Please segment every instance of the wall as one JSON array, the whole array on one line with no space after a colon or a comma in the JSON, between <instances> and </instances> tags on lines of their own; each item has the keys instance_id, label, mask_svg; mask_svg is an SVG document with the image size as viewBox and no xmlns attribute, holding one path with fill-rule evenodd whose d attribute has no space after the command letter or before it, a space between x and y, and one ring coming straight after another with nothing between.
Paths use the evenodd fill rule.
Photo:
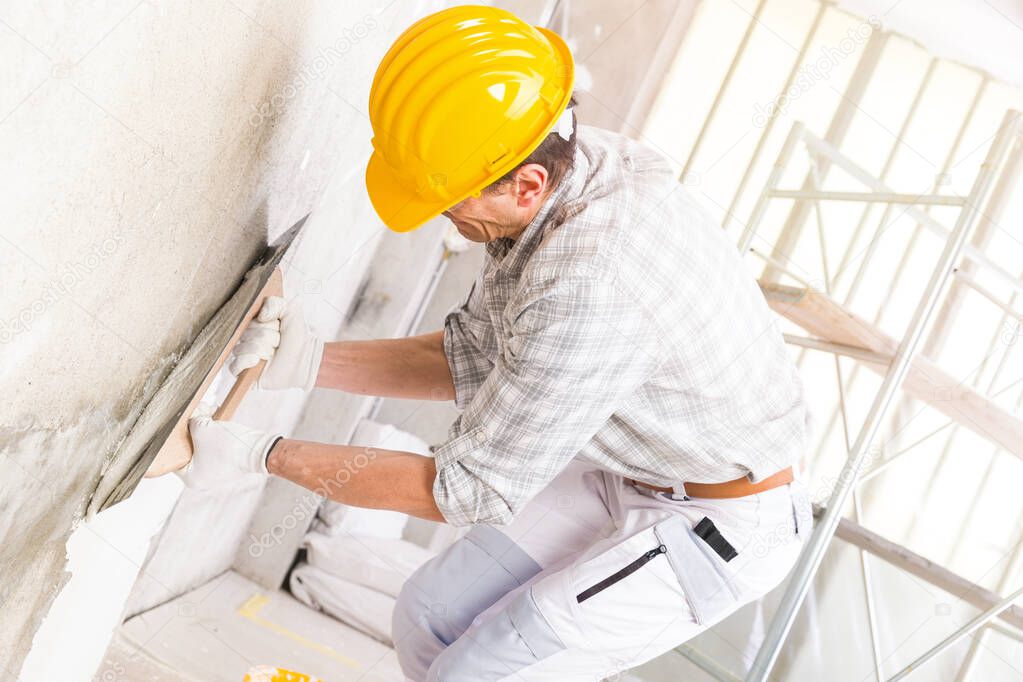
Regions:
<instances>
[{"instance_id":1,"label":"wall","mask_svg":"<svg viewBox=\"0 0 1023 682\"><path fill-rule=\"evenodd\" d=\"M576 60L576 92L581 120L588 124L622 132L638 138L653 96L659 88L665 71L669 67L697 5L697 0L589 0L561 1L562 9L553 16L550 26L565 37ZM539 21L543 16L548 0L506 0L495 3L533 21Z\"/></svg>"},{"instance_id":2,"label":"wall","mask_svg":"<svg viewBox=\"0 0 1023 682\"><path fill-rule=\"evenodd\" d=\"M369 127L364 105L375 64L397 32L436 3L404 1L365 3L219 1L187 3L155 1L110 2L98 8L64 3L6 5L0 12L0 57L7 65L0 111L0 202L5 207L0 264L4 292L0 304L0 386L8 398L0 425L0 572L1 576L0 665L14 679L36 630L65 578L66 542L97 481L104 462L175 359L231 291L265 241L317 206L330 184L333 202L303 238L305 271L291 270L287 284L291 290L331 292L350 289L382 229L362 197L361 168L369 151ZM318 312L337 324L343 313L327 309Z\"/></svg>"},{"instance_id":3,"label":"wall","mask_svg":"<svg viewBox=\"0 0 1023 682\"><path fill-rule=\"evenodd\" d=\"M160 531L184 484L176 475L142 480L135 495L79 524L67 542L68 560L66 569L70 575L33 638L33 646L21 669L18 679L26 681L59 680L71 682L95 679L90 673L98 668L113 631L121 622L123 605L137 577L153 536ZM117 670L105 671L96 678L108 682L117 677Z\"/></svg>"}]
</instances>

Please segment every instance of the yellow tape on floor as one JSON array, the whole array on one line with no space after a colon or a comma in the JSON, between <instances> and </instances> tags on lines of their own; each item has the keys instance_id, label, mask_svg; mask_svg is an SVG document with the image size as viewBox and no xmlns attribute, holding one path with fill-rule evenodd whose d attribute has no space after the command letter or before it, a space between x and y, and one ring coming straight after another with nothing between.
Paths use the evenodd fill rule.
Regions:
<instances>
[{"instance_id":1,"label":"yellow tape on floor","mask_svg":"<svg viewBox=\"0 0 1023 682\"><path fill-rule=\"evenodd\" d=\"M323 682L320 680L313 680L307 675L270 666L258 666L249 670L241 682Z\"/></svg>"},{"instance_id":2,"label":"yellow tape on floor","mask_svg":"<svg viewBox=\"0 0 1023 682\"><path fill-rule=\"evenodd\" d=\"M338 652L330 647L308 639L260 615L261 610L270 602L270 597L262 594L255 594L238 609L238 615L291 640L307 648L329 657L353 669L363 668L360 663Z\"/></svg>"}]
</instances>

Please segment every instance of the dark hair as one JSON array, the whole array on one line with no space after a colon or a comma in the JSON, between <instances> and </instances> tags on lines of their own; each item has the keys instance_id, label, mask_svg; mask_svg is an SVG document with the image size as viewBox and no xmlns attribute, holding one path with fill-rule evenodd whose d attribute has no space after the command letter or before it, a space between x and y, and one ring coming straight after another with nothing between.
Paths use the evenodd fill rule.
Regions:
<instances>
[{"instance_id":1,"label":"dark hair","mask_svg":"<svg viewBox=\"0 0 1023 682\"><path fill-rule=\"evenodd\" d=\"M573 167L576 148L576 137L577 119L573 113L573 128L570 139L566 140L555 131L551 132L532 153L518 165L503 176L488 186L484 191L495 191L512 181L516 172L526 164L535 164L543 166L548 172L548 184L551 189L555 188ZM567 107L576 107L576 98L572 96Z\"/></svg>"}]
</instances>

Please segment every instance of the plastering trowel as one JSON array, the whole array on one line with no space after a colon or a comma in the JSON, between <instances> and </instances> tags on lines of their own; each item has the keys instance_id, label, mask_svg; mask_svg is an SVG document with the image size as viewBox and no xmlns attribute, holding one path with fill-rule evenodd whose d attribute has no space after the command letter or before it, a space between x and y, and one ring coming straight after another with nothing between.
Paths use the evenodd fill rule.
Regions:
<instances>
[{"instance_id":1,"label":"plastering trowel","mask_svg":"<svg viewBox=\"0 0 1023 682\"><path fill-rule=\"evenodd\" d=\"M266 296L283 295L283 280L278 266L308 217L306 215L267 248L251 267L234 293L206 325L165 378L109 461L90 502L88 513L89 517L129 497L142 478L162 475L183 468L192 458L192 446L188 431L188 418L227 359L248 323L256 314ZM213 418L230 419L245 395L258 378L265 363L261 363L240 373Z\"/></svg>"}]
</instances>

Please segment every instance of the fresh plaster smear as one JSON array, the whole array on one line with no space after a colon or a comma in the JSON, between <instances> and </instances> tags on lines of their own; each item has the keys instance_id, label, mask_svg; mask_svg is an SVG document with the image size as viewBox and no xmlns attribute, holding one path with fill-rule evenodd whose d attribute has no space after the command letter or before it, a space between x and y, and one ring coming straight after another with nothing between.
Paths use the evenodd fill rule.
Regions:
<instances>
[{"instance_id":1,"label":"fresh plaster smear","mask_svg":"<svg viewBox=\"0 0 1023 682\"><path fill-rule=\"evenodd\" d=\"M130 498L78 524L67 543L69 579L57 597L33 640L32 647L19 676L20 682L89 682L97 672L114 629L120 624L123 606L143 564L152 538L163 526L184 486L178 476L171 475L153 479L144 479ZM117 670L107 676L99 672L99 679L117 679Z\"/></svg>"},{"instance_id":2,"label":"fresh plaster smear","mask_svg":"<svg viewBox=\"0 0 1023 682\"><path fill-rule=\"evenodd\" d=\"M90 514L98 510L113 492L135 484L147 467L199 388L235 332L241 319L252 304L280 258L256 266L247 273L242 283L229 300L203 329L155 393L107 466L89 508Z\"/></svg>"}]
</instances>

